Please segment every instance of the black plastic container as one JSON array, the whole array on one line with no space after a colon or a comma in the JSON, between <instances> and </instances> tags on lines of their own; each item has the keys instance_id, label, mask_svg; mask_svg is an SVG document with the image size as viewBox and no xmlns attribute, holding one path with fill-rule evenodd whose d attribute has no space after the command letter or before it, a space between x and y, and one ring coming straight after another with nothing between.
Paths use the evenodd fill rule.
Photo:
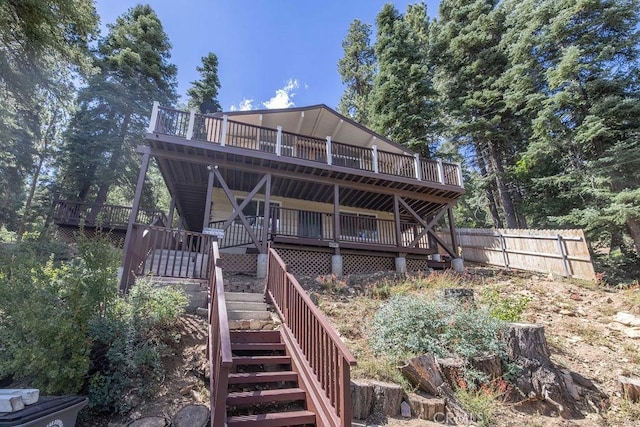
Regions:
<instances>
[{"instance_id":1,"label":"black plastic container","mask_svg":"<svg viewBox=\"0 0 640 427\"><path fill-rule=\"evenodd\" d=\"M28 406L22 410L10 413L0 413L0 427L75 427L78 412L87 405L88 399L80 396L64 396L60 397L50 396L45 396L39 398L38 402Z\"/></svg>"}]
</instances>

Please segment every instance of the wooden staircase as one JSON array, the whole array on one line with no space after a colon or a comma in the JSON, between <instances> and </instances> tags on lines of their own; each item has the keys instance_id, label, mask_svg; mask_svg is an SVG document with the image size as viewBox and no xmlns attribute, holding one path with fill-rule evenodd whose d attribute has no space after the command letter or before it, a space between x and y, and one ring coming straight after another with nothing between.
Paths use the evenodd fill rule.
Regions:
<instances>
[{"instance_id":1,"label":"wooden staircase","mask_svg":"<svg viewBox=\"0 0 640 427\"><path fill-rule=\"evenodd\" d=\"M227 409L227 427L267 427L290 426L316 426L316 415L307 409L307 394L300 386L297 373L291 369L291 358L287 353L279 331L232 331L230 335L233 358L233 368L228 378Z\"/></svg>"}]
</instances>

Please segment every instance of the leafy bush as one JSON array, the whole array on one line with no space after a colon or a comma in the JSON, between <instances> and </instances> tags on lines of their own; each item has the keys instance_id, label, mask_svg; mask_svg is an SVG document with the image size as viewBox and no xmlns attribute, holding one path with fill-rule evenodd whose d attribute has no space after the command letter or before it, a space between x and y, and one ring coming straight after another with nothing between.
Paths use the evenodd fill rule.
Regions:
<instances>
[{"instance_id":1,"label":"leafy bush","mask_svg":"<svg viewBox=\"0 0 640 427\"><path fill-rule=\"evenodd\" d=\"M531 300L531 297L523 296L519 297L501 296L497 289L485 288L480 295L480 300L482 304L486 305L492 317L508 322L519 322L528 304Z\"/></svg>"},{"instance_id":2,"label":"leafy bush","mask_svg":"<svg viewBox=\"0 0 640 427\"><path fill-rule=\"evenodd\" d=\"M455 356L468 357L485 352L491 352L499 355L504 353L505 348L499 337L506 323L492 317L486 309L462 306L453 301L439 298L431 300L418 295L398 295L391 298L378 312L372 321L371 347L377 353L402 357L408 355L431 353L439 357L448 357Z\"/></svg>"},{"instance_id":3,"label":"leafy bush","mask_svg":"<svg viewBox=\"0 0 640 427\"><path fill-rule=\"evenodd\" d=\"M117 270L121 255L104 240L80 241L78 247L79 257L67 262L57 264L51 259L44 263L27 248L0 247L0 378L11 375L28 381L31 386L40 388L43 394L65 394L88 392L91 406L103 410L127 410L121 399L130 388L137 388L141 394L152 387L153 381L161 376L160 356L168 329L184 309L187 299L183 292L170 288L155 289L148 283L144 282L134 287L126 299L117 294Z\"/></svg>"}]
</instances>

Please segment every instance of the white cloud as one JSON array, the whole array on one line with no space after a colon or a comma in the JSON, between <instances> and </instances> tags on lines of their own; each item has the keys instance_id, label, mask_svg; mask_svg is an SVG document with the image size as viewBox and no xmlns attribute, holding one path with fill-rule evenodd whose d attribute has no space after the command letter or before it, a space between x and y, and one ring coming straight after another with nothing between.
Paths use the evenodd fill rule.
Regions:
<instances>
[{"instance_id":1,"label":"white cloud","mask_svg":"<svg viewBox=\"0 0 640 427\"><path fill-rule=\"evenodd\" d=\"M254 109L253 104L253 99L244 98L238 105L239 106L233 105L231 105L230 110L231 111L248 111Z\"/></svg>"},{"instance_id":2,"label":"white cloud","mask_svg":"<svg viewBox=\"0 0 640 427\"><path fill-rule=\"evenodd\" d=\"M278 109L287 108L295 106L293 99L296 95L296 90L302 86L305 90L309 88L307 84L301 84L297 79L289 78L283 87L275 90L275 95L267 101L258 102L267 109ZM254 99L245 98L236 105L236 104L230 106L230 111L247 111L256 109L254 103Z\"/></svg>"},{"instance_id":3,"label":"white cloud","mask_svg":"<svg viewBox=\"0 0 640 427\"><path fill-rule=\"evenodd\" d=\"M297 79L289 79L283 88L277 89L275 94L272 98L267 101L262 103L265 108L270 109L276 109L287 108L295 106L295 105L292 99L297 94L293 91L301 86L300 85Z\"/></svg>"}]
</instances>

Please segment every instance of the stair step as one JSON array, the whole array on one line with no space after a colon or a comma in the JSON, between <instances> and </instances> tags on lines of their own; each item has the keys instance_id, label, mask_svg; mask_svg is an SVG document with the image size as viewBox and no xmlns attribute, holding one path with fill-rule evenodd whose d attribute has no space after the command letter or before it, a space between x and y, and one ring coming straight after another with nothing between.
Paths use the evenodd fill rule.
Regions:
<instances>
[{"instance_id":1,"label":"stair step","mask_svg":"<svg viewBox=\"0 0 640 427\"><path fill-rule=\"evenodd\" d=\"M267 330L269 331L231 331L230 333L231 343L265 343L269 342L274 343L281 343L281 336L279 331Z\"/></svg>"},{"instance_id":2,"label":"stair step","mask_svg":"<svg viewBox=\"0 0 640 427\"><path fill-rule=\"evenodd\" d=\"M233 366L246 365L268 365L291 364L291 356L242 356L240 357L233 357Z\"/></svg>"},{"instance_id":3,"label":"stair step","mask_svg":"<svg viewBox=\"0 0 640 427\"><path fill-rule=\"evenodd\" d=\"M227 301L226 303L227 311L267 311L267 304L263 302L257 302L235 301Z\"/></svg>"},{"instance_id":4,"label":"stair step","mask_svg":"<svg viewBox=\"0 0 640 427\"><path fill-rule=\"evenodd\" d=\"M285 350L285 344L281 343L271 343L269 342L265 343L255 342L257 343L247 342L235 343L232 341L231 347L232 351L238 350L239 351L258 351Z\"/></svg>"},{"instance_id":5,"label":"stair step","mask_svg":"<svg viewBox=\"0 0 640 427\"><path fill-rule=\"evenodd\" d=\"M264 293L235 292L225 292L225 298L227 302L235 301L248 302L264 302Z\"/></svg>"},{"instance_id":6,"label":"stair step","mask_svg":"<svg viewBox=\"0 0 640 427\"><path fill-rule=\"evenodd\" d=\"M294 411L292 412L281 412L275 413L235 416L229 417L227 420L228 427L281 427L294 425L311 424L315 424L315 414L308 411Z\"/></svg>"},{"instance_id":7,"label":"stair step","mask_svg":"<svg viewBox=\"0 0 640 427\"><path fill-rule=\"evenodd\" d=\"M297 381L298 377L298 373L291 371L282 371L278 372L263 372L241 373L235 373L229 374L228 383L230 384L244 384L267 383L274 382Z\"/></svg>"},{"instance_id":8,"label":"stair step","mask_svg":"<svg viewBox=\"0 0 640 427\"><path fill-rule=\"evenodd\" d=\"M282 402L289 401L304 400L306 395L305 391L299 388L291 388L287 389L262 390L254 391L233 392L227 394L227 405L245 405L266 404L274 402Z\"/></svg>"},{"instance_id":9,"label":"stair step","mask_svg":"<svg viewBox=\"0 0 640 427\"><path fill-rule=\"evenodd\" d=\"M266 311L252 311L248 310L244 311L236 310L231 311L227 311L228 320L269 320L272 318L270 312Z\"/></svg>"}]
</instances>

